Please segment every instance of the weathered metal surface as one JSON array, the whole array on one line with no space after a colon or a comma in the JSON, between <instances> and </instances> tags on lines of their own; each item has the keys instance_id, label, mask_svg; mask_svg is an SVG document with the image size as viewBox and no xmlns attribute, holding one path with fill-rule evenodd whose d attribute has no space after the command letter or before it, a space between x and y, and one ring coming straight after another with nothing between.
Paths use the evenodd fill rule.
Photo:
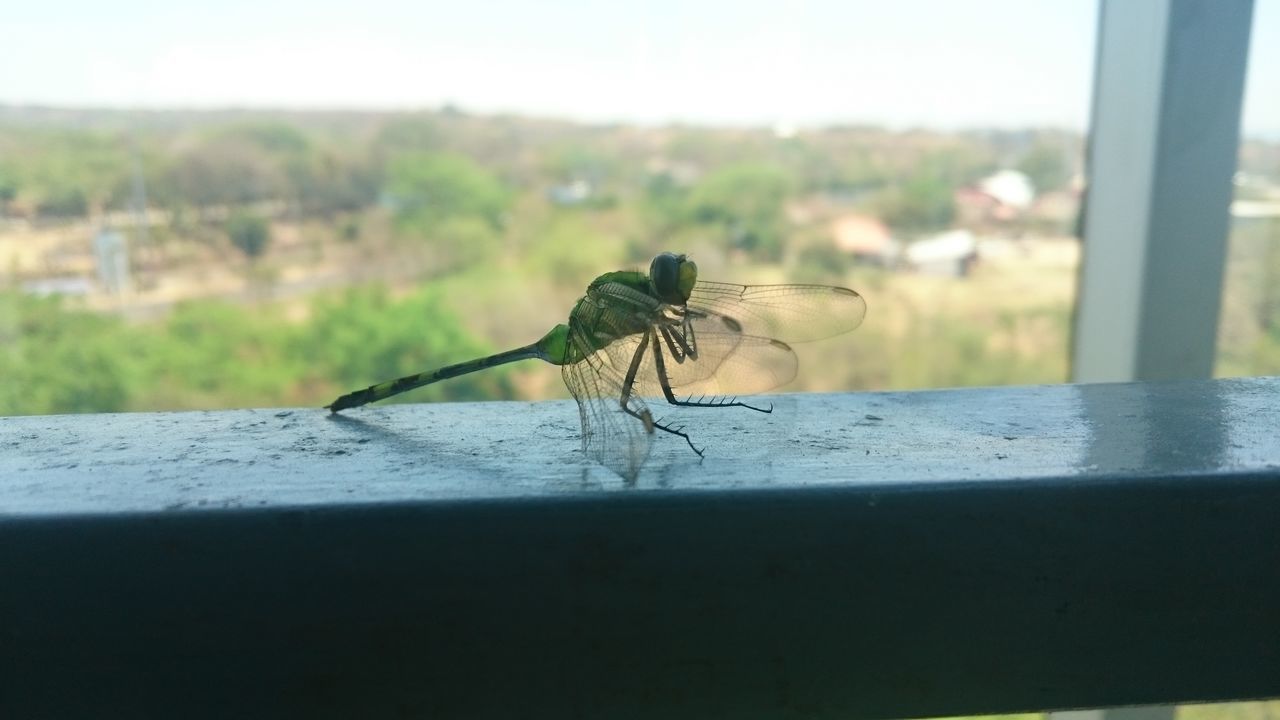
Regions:
<instances>
[{"instance_id":1,"label":"weathered metal surface","mask_svg":"<svg viewBox=\"0 0 1280 720\"><path fill-rule=\"evenodd\" d=\"M278 716L796 718L924 716L1280 695L1280 378L1219 381L781 397L774 415L707 409L693 415L706 460L663 438L635 486L580 459L574 407L566 402L391 406L334 418L314 410L0 418L0 716L157 715L181 706L183 714Z\"/></svg>"},{"instance_id":2,"label":"weathered metal surface","mask_svg":"<svg viewBox=\"0 0 1280 720\"><path fill-rule=\"evenodd\" d=\"M372 407L337 415L314 409L54 416L0 418L0 515L138 512L495 498L547 498L614 493L705 491L861 485L891 487L906 482L934 483L1069 478L1080 479L1200 472L1274 471L1280 459L1280 379L1259 378L1197 383L1074 385L923 392L780 396L771 416L740 409L689 409L693 438L708 451L701 462L679 439L662 436L635 487L581 457L575 408L571 402L419 404Z\"/></svg>"}]
</instances>

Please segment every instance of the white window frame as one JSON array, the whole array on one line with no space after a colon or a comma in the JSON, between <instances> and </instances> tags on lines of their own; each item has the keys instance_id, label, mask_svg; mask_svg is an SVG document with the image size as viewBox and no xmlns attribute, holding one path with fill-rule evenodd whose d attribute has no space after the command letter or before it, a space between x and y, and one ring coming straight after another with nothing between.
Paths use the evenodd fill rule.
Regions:
<instances>
[{"instance_id":1,"label":"white window frame","mask_svg":"<svg viewBox=\"0 0 1280 720\"><path fill-rule=\"evenodd\" d=\"M1101 0L1093 104L1088 153L1089 181L1084 217L1084 242L1072 353L1072 379L1075 383L1210 377L1213 373L1233 178L1235 174L1253 0Z\"/></svg>"}]
</instances>

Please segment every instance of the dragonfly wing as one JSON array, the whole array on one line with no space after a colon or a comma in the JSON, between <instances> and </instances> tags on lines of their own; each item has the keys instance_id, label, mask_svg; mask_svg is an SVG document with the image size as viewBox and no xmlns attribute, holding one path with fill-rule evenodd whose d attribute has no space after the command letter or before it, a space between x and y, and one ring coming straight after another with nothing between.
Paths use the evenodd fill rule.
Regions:
<instances>
[{"instance_id":1,"label":"dragonfly wing","mask_svg":"<svg viewBox=\"0 0 1280 720\"><path fill-rule=\"evenodd\" d=\"M792 380L796 375L798 363L795 353L786 343L762 337L746 335L730 330L717 316L690 319L688 330L681 335L676 325L664 333L661 327L656 328L635 374L633 393L662 402L668 402L666 388L678 401L701 396L747 395L769 391ZM635 335L618 340L606 347L604 353L614 371L624 378L643 336Z\"/></svg>"},{"instance_id":2,"label":"dragonfly wing","mask_svg":"<svg viewBox=\"0 0 1280 720\"><path fill-rule=\"evenodd\" d=\"M722 316L703 313L690 313L680 322L664 319L660 314L657 321L649 320L644 327L655 327L654 338L661 349L667 350L663 360L671 359L665 365L670 376L684 385L711 377L725 358L732 353L743 337L736 322L732 320L726 321ZM643 335L637 333L615 340L606 349L606 355L614 369L625 377ZM637 376L647 380L655 377L655 359L647 352Z\"/></svg>"},{"instance_id":3,"label":"dragonfly wing","mask_svg":"<svg viewBox=\"0 0 1280 720\"><path fill-rule=\"evenodd\" d=\"M627 407L634 415L628 413L622 406L623 377L615 371L604 351L589 352L591 345L578 333L571 331L569 340L580 350L580 360L562 366L562 377L578 405L581 423L583 451L590 458L616 472L630 482L634 482L649 453L654 431L651 412L639 397L628 398Z\"/></svg>"},{"instance_id":4,"label":"dragonfly wing","mask_svg":"<svg viewBox=\"0 0 1280 720\"><path fill-rule=\"evenodd\" d=\"M786 342L802 342L826 338L856 329L865 317L866 303L860 294L847 288L818 285L759 285L753 286L703 281L697 281L687 304L690 309L733 319L741 325L743 334L776 339Z\"/></svg>"},{"instance_id":5,"label":"dragonfly wing","mask_svg":"<svg viewBox=\"0 0 1280 720\"><path fill-rule=\"evenodd\" d=\"M671 369L669 349L664 345L660 350L664 355L664 365L676 394L682 393L687 397L697 395L748 395L768 392L795 379L798 368L798 359L793 349L787 344L779 340L751 335L741 335L732 347L721 355L717 344L720 338L713 336L699 338L700 362L710 361L716 363L715 373L703 379L696 375L682 376L680 368Z\"/></svg>"}]
</instances>

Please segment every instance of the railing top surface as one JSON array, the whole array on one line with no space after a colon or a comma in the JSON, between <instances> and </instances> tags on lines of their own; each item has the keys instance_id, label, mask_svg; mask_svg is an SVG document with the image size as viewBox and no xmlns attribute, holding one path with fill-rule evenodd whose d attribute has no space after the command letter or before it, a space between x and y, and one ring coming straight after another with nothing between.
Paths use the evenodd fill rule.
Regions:
<instances>
[{"instance_id":1,"label":"railing top surface","mask_svg":"<svg viewBox=\"0 0 1280 720\"><path fill-rule=\"evenodd\" d=\"M456 501L626 493L769 489L849 485L990 482L1051 479L1088 481L1133 478L1167 478L1240 473L1280 474L1280 377L1147 384L1067 385L884 393L787 395L773 398L777 408L770 416L734 408L686 411L692 436L707 452L701 462L678 438L658 437L646 466L633 486L581 454L576 408L569 401L397 405L359 409L336 417L317 409L263 409L202 412L0 417L0 515L143 512L395 502Z\"/></svg>"},{"instance_id":2,"label":"railing top surface","mask_svg":"<svg viewBox=\"0 0 1280 720\"><path fill-rule=\"evenodd\" d=\"M634 485L582 459L572 402L377 406L339 418L304 409L0 418L0 680L4 717L85 717L102 711L148 718L182 707L210 717L376 717L845 718L936 717L1276 696L1280 691L1280 647L1280 569L1280 378L1196 382L783 396L773 414L704 409L691 429L708 456L700 463L678 439L659 437L651 460Z\"/></svg>"}]
</instances>

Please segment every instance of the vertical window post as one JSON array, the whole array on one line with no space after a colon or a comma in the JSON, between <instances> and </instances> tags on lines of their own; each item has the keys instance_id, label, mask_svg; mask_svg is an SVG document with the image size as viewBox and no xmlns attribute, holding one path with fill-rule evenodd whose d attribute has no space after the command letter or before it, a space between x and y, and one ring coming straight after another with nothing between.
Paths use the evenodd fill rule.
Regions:
<instances>
[{"instance_id":1,"label":"vertical window post","mask_svg":"<svg viewBox=\"0 0 1280 720\"><path fill-rule=\"evenodd\" d=\"M1090 131L1088 196L1072 364L1074 382L1093 382L1208 377L1212 374L1232 188L1236 160L1253 0L1102 0L1100 11L1093 112Z\"/></svg>"}]
</instances>

